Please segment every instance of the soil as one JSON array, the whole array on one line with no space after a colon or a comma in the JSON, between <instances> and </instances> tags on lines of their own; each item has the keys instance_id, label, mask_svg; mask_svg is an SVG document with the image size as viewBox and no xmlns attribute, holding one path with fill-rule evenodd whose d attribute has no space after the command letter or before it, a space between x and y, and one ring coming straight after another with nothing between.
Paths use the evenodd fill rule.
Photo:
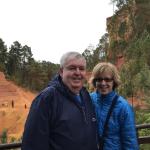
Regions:
<instances>
[{"instance_id":1,"label":"soil","mask_svg":"<svg viewBox=\"0 0 150 150\"><path fill-rule=\"evenodd\" d=\"M3 131L6 130L7 130L8 135L8 139L14 138L16 139L20 139L22 135L24 127L24 125L30 106L32 101L36 95L36 94L22 88L14 84L13 82L9 81L6 80L4 75L1 71L0 74L0 136L1 136Z\"/></svg>"}]
</instances>

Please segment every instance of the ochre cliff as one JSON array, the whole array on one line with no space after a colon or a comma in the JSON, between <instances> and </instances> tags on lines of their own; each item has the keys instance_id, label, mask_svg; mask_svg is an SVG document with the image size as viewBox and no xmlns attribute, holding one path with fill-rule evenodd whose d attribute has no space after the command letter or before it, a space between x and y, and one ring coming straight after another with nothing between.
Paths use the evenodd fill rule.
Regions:
<instances>
[{"instance_id":1,"label":"ochre cliff","mask_svg":"<svg viewBox=\"0 0 150 150\"><path fill-rule=\"evenodd\" d=\"M149 31L150 33L150 0L133 0L131 4L126 5L123 7L118 11L111 17L107 18L107 29L109 36L109 41L110 41L108 57L112 60L113 59L116 63L117 67L119 62L123 60L122 58L124 57L126 53L126 49L128 46L131 40L136 36L142 34L142 33L145 29ZM120 68L120 63L119 66Z\"/></svg>"},{"instance_id":2,"label":"ochre cliff","mask_svg":"<svg viewBox=\"0 0 150 150\"><path fill-rule=\"evenodd\" d=\"M18 139L21 138L25 121L32 101L36 94L32 93L17 86L12 82L6 80L4 75L1 71L0 74L0 136L1 136L3 131L6 130L7 130L9 142L12 138Z\"/></svg>"}]
</instances>

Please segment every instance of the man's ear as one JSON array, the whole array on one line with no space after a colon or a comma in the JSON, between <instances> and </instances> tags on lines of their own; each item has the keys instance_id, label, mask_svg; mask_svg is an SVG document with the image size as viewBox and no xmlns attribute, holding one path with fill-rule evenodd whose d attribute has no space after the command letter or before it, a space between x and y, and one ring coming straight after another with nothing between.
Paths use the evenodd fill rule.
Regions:
<instances>
[{"instance_id":1,"label":"man's ear","mask_svg":"<svg viewBox=\"0 0 150 150\"><path fill-rule=\"evenodd\" d=\"M63 68L60 68L59 71L60 76L62 76L63 72Z\"/></svg>"}]
</instances>

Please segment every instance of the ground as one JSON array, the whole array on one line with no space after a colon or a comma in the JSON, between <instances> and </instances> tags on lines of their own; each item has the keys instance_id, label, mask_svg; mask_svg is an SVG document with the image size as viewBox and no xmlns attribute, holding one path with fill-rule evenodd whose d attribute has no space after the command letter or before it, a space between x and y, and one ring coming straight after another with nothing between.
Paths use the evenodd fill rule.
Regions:
<instances>
[{"instance_id":1,"label":"ground","mask_svg":"<svg viewBox=\"0 0 150 150\"><path fill-rule=\"evenodd\" d=\"M8 132L8 136L10 140L12 137L18 139L22 136L24 125L31 103L36 94L19 87L12 82L6 80L4 75L1 71L0 74L0 136L4 130L5 128Z\"/></svg>"}]
</instances>

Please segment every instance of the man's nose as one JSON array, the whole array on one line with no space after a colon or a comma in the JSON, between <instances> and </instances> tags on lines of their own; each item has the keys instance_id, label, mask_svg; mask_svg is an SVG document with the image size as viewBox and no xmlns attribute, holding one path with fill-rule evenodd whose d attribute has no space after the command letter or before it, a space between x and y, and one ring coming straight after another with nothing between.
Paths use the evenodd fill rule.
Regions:
<instances>
[{"instance_id":1,"label":"man's nose","mask_svg":"<svg viewBox=\"0 0 150 150\"><path fill-rule=\"evenodd\" d=\"M75 71L76 73L80 73L80 69L77 67Z\"/></svg>"}]
</instances>

